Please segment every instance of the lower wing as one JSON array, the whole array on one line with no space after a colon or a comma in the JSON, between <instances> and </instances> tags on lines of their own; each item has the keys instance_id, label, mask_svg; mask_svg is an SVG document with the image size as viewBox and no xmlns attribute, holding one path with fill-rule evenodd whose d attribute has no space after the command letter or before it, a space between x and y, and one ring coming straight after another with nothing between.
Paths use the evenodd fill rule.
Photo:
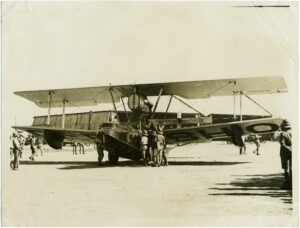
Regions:
<instances>
[{"instance_id":1,"label":"lower wing","mask_svg":"<svg viewBox=\"0 0 300 228\"><path fill-rule=\"evenodd\" d=\"M55 149L61 149L63 144L63 142L74 142L85 143L89 144L94 143L96 139L96 135L97 131L93 130L70 129L55 128L47 127L45 127L23 126L14 126L13 128L25 131L34 135L38 137L44 138L51 147Z\"/></svg>"},{"instance_id":2,"label":"lower wing","mask_svg":"<svg viewBox=\"0 0 300 228\"><path fill-rule=\"evenodd\" d=\"M234 144L237 145L242 145L243 141L242 140L242 135L258 134L271 133L279 130L281 124L283 120L279 118L267 118L263 119L259 119L246 121L236 122L232 122L219 124L215 124L203 126L187 128L173 129L166 129L165 132L167 144L185 143L192 142L208 142L218 138L231 137Z\"/></svg>"}]
</instances>

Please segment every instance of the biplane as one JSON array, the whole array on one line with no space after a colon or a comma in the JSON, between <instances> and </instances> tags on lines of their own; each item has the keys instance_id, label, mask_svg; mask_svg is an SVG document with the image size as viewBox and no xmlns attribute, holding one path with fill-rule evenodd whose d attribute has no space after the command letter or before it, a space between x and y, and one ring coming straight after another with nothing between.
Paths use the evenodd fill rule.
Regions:
<instances>
[{"instance_id":1,"label":"biplane","mask_svg":"<svg viewBox=\"0 0 300 228\"><path fill-rule=\"evenodd\" d=\"M284 79L278 75L270 77L234 78L233 79L211 80L143 84L115 85L93 87L28 91L21 91L13 93L34 102L39 107L48 109L47 122L42 126L13 126L13 128L26 131L38 137L43 137L50 147L61 150L64 142L73 141L84 143L96 143L100 162L102 158L103 149L108 152L108 157L111 164L117 164L119 157L135 160L141 159L140 142L141 131L146 128L148 129L154 126L155 115L157 115L157 108L162 96L168 96L169 98L164 115L159 114L159 121L155 123L162 128L167 121L166 117L172 100L176 99L198 113L195 117L198 121L196 125L185 127L179 124L174 127L164 129L167 144L192 143L198 143L209 142L215 139L229 137L234 145L242 146L242 135L271 133L279 130L282 119L273 117L243 120L242 107L242 96L246 97L270 114L266 109L251 98L250 95L261 94L279 93L286 92L287 88ZM105 103L113 103L115 116L106 122L99 122L97 129L75 129L71 127L65 127L65 108L77 106L94 106ZM233 96L234 108L233 121L224 123L217 123L203 124L200 120L205 116L182 99L195 99L208 98L214 96ZM61 127L51 125L51 108L62 108ZM120 117L121 112L117 110L116 103L122 103L126 119ZM236 96L240 96L240 113L238 117L235 108ZM157 97L154 105L150 102L149 97ZM127 98L127 109L123 100Z\"/></svg>"}]
</instances>

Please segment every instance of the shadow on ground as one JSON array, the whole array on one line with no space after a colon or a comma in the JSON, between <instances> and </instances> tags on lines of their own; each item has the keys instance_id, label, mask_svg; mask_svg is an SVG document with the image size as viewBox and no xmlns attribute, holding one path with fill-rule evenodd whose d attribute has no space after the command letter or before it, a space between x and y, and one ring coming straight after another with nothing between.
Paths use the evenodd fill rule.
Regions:
<instances>
[{"instance_id":1,"label":"shadow on ground","mask_svg":"<svg viewBox=\"0 0 300 228\"><path fill-rule=\"evenodd\" d=\"M217 190L217 193L212 193L209 195L222 196L262 196L277 197L281 199L285 203L292 204L292 190L287 190L281 189L284 179L283 174L279 174L259 175L235 175L236 178L237 179L229 183L223 183L215 184L222 187L209 188L212 190Z\"/></svg>"},{"instance_id":2,"label":"shadow on ground","mask_svg":"<svg viewBox=\"0 0 300 228\"><path fill-rule=\"evenodd\" d=\"M97 162L89 161L21 161L20 164L23 165L68 165L66 166L58 169L64 170L73 169L79 169L100 168L105 168L112 167L112 165L108 162L103 162L102 165L98 166ZM171 166L216 166L235 165L247 163L249 162L227 162L215 161L211 162L195 161L170 161L169 164ZM143 162L144 161L119 161L117 166L120 167L144 167Z\"/></svg>"}]
</instances>

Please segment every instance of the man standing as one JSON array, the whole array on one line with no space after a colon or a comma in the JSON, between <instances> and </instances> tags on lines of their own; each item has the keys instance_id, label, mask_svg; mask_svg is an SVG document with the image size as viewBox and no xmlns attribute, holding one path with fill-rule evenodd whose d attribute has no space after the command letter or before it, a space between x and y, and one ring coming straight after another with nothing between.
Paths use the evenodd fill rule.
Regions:
<instances>
[{"instance_id":1,"label":"man standing","mask_svg":"<svg viewBox=\"0 0 300 228\"><path fill-rule=\"evenodd\" d=\"M279 140L280 144L280 152L282 169L284 169L284 181L283 188L286 189L291 189L292 187L292 146L291 137L292 139L291 132L291 127L287 120L284 120L281 125L281 128L282 132L281 132Z\"/></svg>"},{"instance_id":2,"label":"man standing","mask_svg":"<svg viewBox=\"0 0 300 228\"><path fill-rule=\"evenodd\" d=\"M141 140L141 144L140 142L141 147L141 149L140 147L143 157L145 166L149 165L148 164L147 158L148 142L148 134L147 130L144 130L142 133Z\"/></svg>"},{"instance_id":3,"label":"man standing","mask_svg":"<svg viewBox=\"0 0 300 228\"><path fill-rule=\"evenodd\" d=\"M239 147L240 153L240 155L245 154L246 154L246 147L245 140L245 136L241 136L242 141L241 139L241 145L239 146L240 148Z\"/></svg>"},{"instance_id":4,"label":"man standing","mask_svg":"<svg viewBox=\"0 0 300 228\"><path fill-rule=\"evenodd\" d=\"M35 140L34 136L30 135L29 134L27 141L27 142L30 147L32 154L29 158L29 159L33 161L35 160L34 156L35 158L35 151L36 153L35 146Z\"/></svg>"},{"instance_id":5,"label":"man standing","mask_svg":"<svg viewBox=\"0 0 300 228\"><path fill-rule=\"evenodd\" d=\"M43 156L42 145L41 140L38 138L36 138L35 144L38 152L38 149L41 153L41 156Z\"/></svg>"},{"instance_id":6,"label":"man standing","mask_svg":"<svg viewBox=\"0 0 300 228\"><path fill-rule=\"evenodd\" d=\"M159 128L158 134L157 137L157 147L159 152L158 155L158 161L157 161L159 166L162 165L162 161L163 163L163 164L167 166L168 164L167 159L164 148L165 148L165 139L162 128Z\"/></svg>"},{"instance_id":7,"label":"man standing","mask_svg":"<svg viewBox=\"0 0 300 228\"><path fill-rule=\"evenodd\" d=\"M84 149L84 145L81 143L77 143L77 145L79 148L79 153L80 155L82 151L83 154L85 154Z\"/></svg>"},{"instance_id":8,"label":"man standing","mask_svg":"<svg viewBox=\"0 0 300 228\"><path fill-rule=\"evenodd\" d=\"M256 151L256 155L260 155L259 150L260 145L260 141L258 137L255 135L254 138L254 142L256 146L256 149L252 152L255 153Z\"/></svg>"},{"instance_id":9,"label":"man standing","mask_svg":"<svg viewBox=\"0 0 300 228\"><path fill-rule=\"evenodd\" d=\"M14 163L14 150L13 139L13 135L11 135L10 138L10 143L11 141L10 146L10 169L13 169Z\"/></svg>"},{"instance_id":10,"label":"man standing","mask_svg":"<svg viewBox=\"0 0 300 228\"><path fill-rule=\"evenodd\" d=\"M149 133L149 140L148 145L149 151L150 161L152 164L152 166L155 166L157 152L156 148L157 150L157 138L156 131L154 130L150 130Z\"/></svg>"},{"instance_id":11,"label":"man standing","mask_svg":"<svg viewBox=\"0 0 300 228\"><path fill-rule=\"evenodd\" d=\"M13 170L18 170L19 166L19 157L21 149L20 146L19 142L17 138L17 135L14 131L13 133L13 149L14 159L13 166Z\"/></svg>"},{"instance_id":12,"label":"man standing","mask_svg":"<svg viewBox=\"0 0 300 228\"><path fill-rule=\"evenodd\" d=\"M22 154L24 149L25 140L24 136L20 133L19 133L18 137L17 137L19 142L21 151L20 152L20 158L22 158Z\"/></svg>"}]
</instances>

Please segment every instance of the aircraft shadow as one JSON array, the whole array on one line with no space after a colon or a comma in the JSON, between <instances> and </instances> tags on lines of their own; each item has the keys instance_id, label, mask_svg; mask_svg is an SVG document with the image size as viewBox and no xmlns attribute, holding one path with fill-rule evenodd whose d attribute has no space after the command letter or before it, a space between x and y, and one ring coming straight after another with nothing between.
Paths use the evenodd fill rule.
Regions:
<instances>
[{"instance_id":1,"label":"aircraft shadow","mask_svg":"<svg viewBox=\"0 0 300 228\"><path fill-rule=\"evenodd\" d=\"M222 183L216 184L221 187L210 188L210 190L217 190L221 192L213 193L208 195L221 196L263 196L276 197L280 198L283 202L288 204L292 204L292 190L287 190L281 189L284 179L283 174L279 174L259 175L235 175L237 179L229 183Z\"/></svg>"},{"instance_id":2,"label":"aircraft shadow","mask_svg":"<svg viewBox=\"0 0 300 228\"><path fill-rule=\"evenodd\" d=\"M105 168L114 167L108 161L104 162L99 166L98 166L97 162L91 161L21 161L20 164L23 165L66 165L65 167L59 168L57 168L62 170L79 169L101 168ZM235 165L247 163L249 162L228 162L214 161L210 162L198 161L169 161L169 165L172 166L216 166ZM129 160L127 161L119 161L117 165L114 166L121 167L135 167L133 168L139 167L143 168L144 167L142 159L141 161L133 161Z\"/></svg>"}]
</instances>

